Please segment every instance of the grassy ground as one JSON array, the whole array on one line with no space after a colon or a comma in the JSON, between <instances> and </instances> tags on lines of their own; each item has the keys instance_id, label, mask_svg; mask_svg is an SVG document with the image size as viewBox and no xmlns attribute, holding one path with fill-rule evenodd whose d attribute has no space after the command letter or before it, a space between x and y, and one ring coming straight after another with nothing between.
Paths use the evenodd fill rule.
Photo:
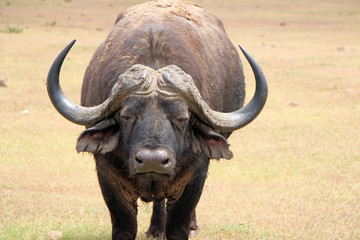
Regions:
<instances>
[{"instance_id":1,"label":"grassy ground","mask_svg":"<svg viewBox=\"0 0 360 240\"><path fill-rule=\"evenodd\" d=\"M270 90L268 103L259 118L247 127L233 134L230 140L235 157L230 161L212 162L209 175L198 209L198 221L201 227L197 239L360 239L360 35L360 6L357 0L338 1L334 0L324 1L320 0L238 1L198 0L197 3L213 12L222 19L233 42L242 44L258 61L267 75ZM75 153L75 141L82 128L63 119L53 108L47 97L45 82L47 72L54 58L65 45L74 38L78 40L64 64L61 79L66 94L75 101L79 98L82 76L95 49L105 38L110 30L118 12L125 7L132 5L134 1L4 0L0 2L0 73L8 77L8 87L0 89L0 239L52 239L51 231L60 231L63 239L111 239L110 219L99 189L92 157ZM138 239L144 239L152 206L140 202ZM246 64L249 97L254 87L250 69Z\"/></svg>"}]
</instances>

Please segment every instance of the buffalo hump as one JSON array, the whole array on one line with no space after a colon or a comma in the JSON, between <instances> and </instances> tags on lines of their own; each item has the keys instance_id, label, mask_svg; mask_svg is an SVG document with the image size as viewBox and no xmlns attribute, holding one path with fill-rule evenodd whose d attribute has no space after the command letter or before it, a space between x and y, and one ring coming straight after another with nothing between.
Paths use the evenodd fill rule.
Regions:
<instances>
[{"instance_id":1,"label":"buffalo hump","mask_svg":"<svg viewBox=\"0 0 360 240\"><path fill-rule=\"evenodd\" d=\"M111 88L119 75L123 73L134 64L142 64L157 69L170 65L176 65L192 77L203 98L213 110L229 112L240 108L243 104L245 96L245 87L242 66L237 50L227 36L221 21L211 13L192 3L176 1L154 1L131 7L120 13L112 30L108 37L97 49L85 73L82 91L82 105L91 106L100 104L109 96Z\"/></svg>"}]
</instances>

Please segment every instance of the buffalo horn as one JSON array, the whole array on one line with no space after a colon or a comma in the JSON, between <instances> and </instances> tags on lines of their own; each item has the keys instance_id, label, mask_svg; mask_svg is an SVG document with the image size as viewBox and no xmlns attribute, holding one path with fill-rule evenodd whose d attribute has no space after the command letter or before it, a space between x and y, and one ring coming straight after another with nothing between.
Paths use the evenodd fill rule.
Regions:
<instances>
[{"instance_id":1,"label":"buffalo horn","mask_svg":"<svg viewBox=\"0 0 360 240\"><path fill-rule=\"evenodd\" d=\"M201 96L191 77L183 72L175 66L166 67L168 71L163 73L163 76L168 83L168 87L182 96L189 106L190 109L203 121L218 131L229 132L239 129L245 126L255 119L264 107L267 98L268 90L267 82L264 74L257 62L240 46L239 46L249 63L254 73L256 84L256 89L254 95L249 103L242 108L236 111L228 113L220 112L211 109ZM180 82L176 81L181 78Z\"/></svg>"},{"instance_id":2,"label":"buffalo horn","mask_svg":"<svg viewBox=\"0 0 360 240\"><path fill-rule=\"evenodd\" d=\"M77 124L84 125L90 125L94 124L100 120L104 118L104 115L108 112L107 105L108 107L109 98L103 103L97 106L93 107L84 107L75 104L65 96L63 92L59 83L59 76L62 64L66 56L76 40L73 40L67 45L57 57L54 61L49 71L47 79L47 88L49 97L52 103L59 113L64 116L68 120Z\"/></svg>"},{"instance_id":3,"label":"buffalo horn","mask_svg":"<svg viewBox=\"0 0 360 240\"><path fill-rule=\"evenodd\" d=\"M251 56L246 50L239 46L249 63L253 71L255 77L256 85L256 89L254 95L251 100L247 105L240 109L236 111L228 113L218 112L213 110L203 111L204 117L210 121L210 125L215 129L221 131L230 132L241 128L245 126L255 119L259 114L262 110L266 102L268 93L268 88L266 78L260 66Z\"/></svg>"}]
</instances>

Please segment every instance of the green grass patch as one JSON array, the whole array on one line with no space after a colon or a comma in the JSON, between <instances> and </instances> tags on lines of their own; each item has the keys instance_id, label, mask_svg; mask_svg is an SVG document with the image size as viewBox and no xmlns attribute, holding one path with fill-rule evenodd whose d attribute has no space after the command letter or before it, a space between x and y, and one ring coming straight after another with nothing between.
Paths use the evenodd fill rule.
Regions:
<instances>
[{"instance_id":1,"label":"green grass patch","mask_svg":"<svg viewBox=\"0 0 360 240\"><path fill-rule=\"evenodd\" d=\"M53 27L57 25L57 21L53 20L55 21L49 22L47 22L46 25L48 26L52 26Z\"/></svg>"},{"instance_id":2,"label":"green grass patch","mask_svg":"<svg viewBox=\"0 0 360 240\"><path fill-rule=\"evenodd\" d=\"M0 29L0 32L10 33L14 33L16 34L21 33L23 32L23 28L14 27L10 26L7 26L5 30Z\"/></svg>"}]
</instances>

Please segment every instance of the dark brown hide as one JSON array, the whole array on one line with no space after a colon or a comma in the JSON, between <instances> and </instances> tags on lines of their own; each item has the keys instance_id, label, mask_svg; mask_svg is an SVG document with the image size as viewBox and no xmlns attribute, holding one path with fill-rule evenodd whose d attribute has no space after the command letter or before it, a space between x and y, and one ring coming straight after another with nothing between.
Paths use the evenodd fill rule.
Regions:
<instances>
[{"instance_id":1,"label":"dark brown hide","mask_svg":"<svg viewBox=\"0 0 360 240\"><path fill-rule=\"evenodd\" d=\"M230 112L238 109L243 105L245 96L245 89L243 69L236 49L227 36L221 21L212 14L191 3L181 2L158 1L144 4L130 8L120 14L113 29L106 40L97 49L86 71L84 78L80 103L84 106L92 106L100 104L107 99L113 86L120 75L135 64L141 64L155 69L159 69L171 65L177 66L192 77L202 97L213 110L224 112ZM183 221L181 217L175 217L187 211L193 214L192 225L193 230L197 228L195 216L194 200L200 197L203 182L206 176L207 168L206 163L202 168L203 173L196 173L198 177L194 177L195 166L182 170L171 185L167 184L168 212L167 239L187 239L176 231L181 227L174 224ZM103 192L109 191L109 177L114 176L110 158L96 156L99 179ZM161 205L155 203L153 216L148 233L149 236L158 236L165 228L158 222L164 222L164 216L158 213L161 209ZM184 193L185 187L191 180L199 183L191 184L199 188L199 192L192 192L191 187ZM120 211L112 206L109 197L104 196L111 213ZM137 188L136 192L141 195L143 177L134 184ZM133 189L128 181L118 179L124 184L129 184L125 189ZM133 202L135 199L125 194L126 202ZM198 132L211 130L199 127ZM119 221L112 217L113 226ZM151 199L151 196L143 196L144 200ZM187 200L186 194L194 196ZM181 230L188 234L190 229ZM205 154L196 156L201 159ZM178 213L176 209L180 209L182 213ZM185 222L189 221L185 214ZM231 133L225 133L226 138ZM117 235L113 233L114 240ZM185 201L190 203L184 205ZM108 172L112 173L107 177Z\"/></svg>"},{"instance_id":2,"label":"dark brown hide","mask_svg":"<svg viewBox=\"0 0 360 240\"><path fill-rule=\"evenodd\" d=\"M213 110L229 112L240 108L243 104L245 96L243 69L236 49L227 36L221 21L212 14L193 4L186 2L157 1L147 3L130 8L120 14L113 29L106 40L98 47L86 71L82 88L81 105L86 106L92 106L100 104L108 97L112 87L119 76L134 64L142 64L157 69L170 65L176 65L192 77L203 98Z\"/></svg>"}]
</instances>

